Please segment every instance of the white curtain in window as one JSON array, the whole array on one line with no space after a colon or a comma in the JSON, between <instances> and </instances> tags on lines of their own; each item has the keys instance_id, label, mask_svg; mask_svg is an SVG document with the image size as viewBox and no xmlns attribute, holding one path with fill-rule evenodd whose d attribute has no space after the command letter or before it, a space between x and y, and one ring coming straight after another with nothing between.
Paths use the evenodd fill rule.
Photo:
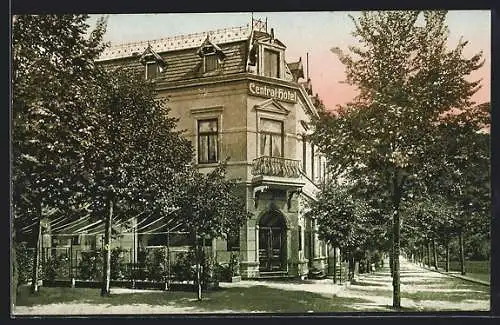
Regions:
<instances>
[{"instance_id":1,"label":"white curtain in window","mask_svg":"<svg viewBox=\"0 0 500 325\"><path fill-rule=\"evenodd\" d=\"M217 136L215 135L212 135L208 136L209 140L208 155L208 160L211 162L216 162L217 160Z\"/></svg>"},{"instance_id":2,"label":"white curtain in window","mask_svg":"<svg viewBox=\"0 0 500 325\"><path fill-rule=\"evenodd\" d=\"M262 133L260 136L260 155L262 156L266 156L270 155L271 136L272 135L268 134Z\"/></svg>"},{"instance_id":3,"label":"white curtain in window","mask_svg":"<svg viewBox=\"0 0 500 325\"><path fill-rule=\"evenodd\" d=\"M275 157L282 157L282 136L280 135L272 135L272 156Z\"/></svg>"},{"instance_id":4,"label":"white curtain in window","mask_svg":"<svg viewBox=\"0 0 500 325\"><path fill-rule=\"evenodd\" d=\"M209 160L208 149L208 137L206 136L200 136L199 142L200 140L199 149L199 157L200 162L206 162Z\"/></svg>"}]
</instances>

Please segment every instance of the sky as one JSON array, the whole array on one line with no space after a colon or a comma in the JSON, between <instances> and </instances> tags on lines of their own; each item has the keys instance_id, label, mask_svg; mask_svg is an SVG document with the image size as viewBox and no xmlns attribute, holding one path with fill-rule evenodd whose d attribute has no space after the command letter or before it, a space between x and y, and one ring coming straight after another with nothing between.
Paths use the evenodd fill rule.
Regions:
<instances>
[{"instance_id":1,"label":"sky","mask_svg":"<svg viewBox=\"0 0 500 325\"><path fill-rule=\"evenodd\" d=\"M338 105L342 105L351 100L356 94L355 88L344 83L345 77L345 70L335 54L329 50L333 47L339 47L346 52L349 45L356 45L357 41L351 34L355 26L348 15L358 16L360 12L324 12L253 12L254 18L268 21L268 29L273 28L276 37L287 46L285 57L288 62L295 62L301 57L305 67L307 52L309 56L309 75L311 79L314 93L318 93L327 108L332 109ZM191 13L169 14L116 14L108 15L107 31L104 38L112 44L157 39L171 36L202 32L222 28L241 26L250 23L252 14L248 12L242 13ZM490 101L491 20L489 10L448 11L447 22L450 32L448 41L451 46L456 45L461 37L469 42L464 51L465 56L469 57L482 50L485 61L484 66L470 76L470 80L482 79L482 88L474 95L473 100L479 103ZM92 25L100 15L91 15L90 24Z\"/></svg>"}]
</instances>

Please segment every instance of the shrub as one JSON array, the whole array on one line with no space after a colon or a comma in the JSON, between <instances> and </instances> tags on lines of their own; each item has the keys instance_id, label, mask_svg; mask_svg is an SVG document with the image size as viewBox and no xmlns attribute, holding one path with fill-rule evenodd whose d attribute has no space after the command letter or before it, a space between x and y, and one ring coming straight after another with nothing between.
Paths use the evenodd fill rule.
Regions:
<instances>
[{"instance_id":1,"label":"shrub","mask_svg":"<svg viewBox=\"0 0 500 325\"><path fill-rule=\"evenodd\" d=\"M150 280L157 281L165 281L167 276L168 266L168 258L167 253L165 247L158 249L152 249L147 252L145 260L146 277Z\"/></svg>"},{"instance_id":2,"label":"shrub","mask_svg":"<svg viewBox=\"0 0 500 325\"><path fill-rule=\"evenodd\" d=\"M16 252L16 256L18 272L18 284L23 284L27 283L31 280L33 268L33 257L34 249L27 247L26 243L20 243L15 246ZM39 270L40 278L43 278L43 271L42 262L39 265Z\"/></svg>"},{"instance_id":3,"label":"shrub","mask_svg":"<svg viewBox=\"0 0 500 325\"><path fill-rule=\"evenodd\" d=\"M203 253L202 260L202 266L203 266L201 278L202 283L206 284L206 283L219 281L220 277L218 275L216 267L215 259L211 256L207 256Z\"/></svg>"},{"instance_id":4,"label":"shrub","mask_svg":"<svg viewBox=\"0 0 500 325\"><path fill-rule=\"evenodd\" d=\"M100 250L95 250L97 251L81 252L81 259L78 265L79 273L79 277L84 280L100 280L103 275L103 259L102 254Z\"/></svg>"},{"instance_id":5,"label":"shrub","mask_svg":"<svg viewBox=\"0 0 500 325\"><path fill-rule=\"evenodd\" d=\"M228 281L231 279L232 275L232 273L230 265L227 263L223 263L225 264L217 264L215 270L217 271L215 271L217 279L221 280L222 281Z\"/></svg>"},{"instance_id":6,"label":"shrub","mask_svg":"<svg viewBox=\"0 0 500 325\"><path fill-rule=\"evenodd\" d=\"M194 279L196 271L194 265L195 265L194 260L194 254L193 250L188 252L185 252L177 254L176 261L172 266L172 273L177 281L189 281Z\"/></svg>"},{"instance_id":7,"label":"shrub","mask_svg":"<svg viewBox=\"0 0 500 325\"><path fill-rule=\"evenodd\" d=\"M116 248L112 249L111 254L111 279L122 279L126 277L127 273L127 268L125 263L124 254L127 251L119 247Z\"/></svg>"},{"instance_id":8,"label":"shrub","mask_svg":"<svg viewBox=\"0 0 500 325\"><path fill-rule=\"evenodd\" d=\"M16 248L16 255L18 266L18 281L21 285L21 283L27 283L31 277L32 268L33 262L33 250L26 247L26 243L19 243Z\"/></svg>"},{"instance_id":9,"label":"shrub","mask_svg":"<svg viewBox=\"0 0 500 325\"><path fill-rule=\"evenodd\" d=\"M181 281L196 281L196 261L194 251L190 249L190 251L178 254L175 262L172 266L172 272L176 280ZM201 282L204 284L211 282L218 281L220 278L220 266L217 266L213 257L207 256L202 252L201 258L201 262L200 264L202 268L201 278Z\"/></svg>"},{"instance_id":10,"label":"shrub","mask_svg":"<svg viewBox=\"0 0 500 325\"><path fill-rule=\"evenodd\" d=\"M103 276L104 250L97 250L93 251L81 251L81 259L78 265L79 272L78 277L85 280L101 280ZM127 251L118 247L111 250L111 279L122 279L127 277L128 273L123 254Z\"/></svg>"},{"instance_id":11,"label":"shrub","mask_svg":"<svg viewBox=\"0 0 500 325\"><path fill-rule=\"evenodd\" d=\"M44 279L49 280L61 279L65 279L69 278L70 273L69 268L69 257L65 254L61 254L59 255L51 256L45 261L45 265L43 266L44 272Z\"/></svg>"}]
</instances>

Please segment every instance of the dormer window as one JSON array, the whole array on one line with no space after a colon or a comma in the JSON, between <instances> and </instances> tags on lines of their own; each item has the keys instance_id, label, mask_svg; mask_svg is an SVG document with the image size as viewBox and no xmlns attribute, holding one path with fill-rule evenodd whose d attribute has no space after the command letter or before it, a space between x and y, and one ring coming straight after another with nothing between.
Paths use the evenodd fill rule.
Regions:
<instances>
[{"instance_id":1,"label":"dormer window","mask_svg":"<svg viewBox=\"0 0 500 325\"><path fill-rule=\"evenodd\" d=\"M208 34L207 37L198 49L197 54L201 57L203 61L203 65L202 69L203 73L211 72L219 70L226 56L219 46L211 42Z\"/></svg>"},{"instance_id":2,"label":"dormer window","mask_svg":"<svg viewBox=\"0 0 500 325\"><path fill-rule=\"evenodd\" d=\"M217 70L219 66L217 55L214 53L210 53L212 54L206 54L204 57L204 72L208 72Z\"/></svg>"},{"instance_id":3,"label":"dormer window","mask_svg":"<svg viewBox=\"0 0 500 325\"><path fill-rule=\"evenodd\" d=\"M144 65L145 69L145 79L150 80L154 79L159 77L161 73L165 71L167 65L163 58L155 52L153 50L149 44L148 46L140 58L140 62Z\"/></svg>"},{"instance_id":4,"label":"dormer window","mask_svg":"<svg viewBox=\"0 0 500 325\"><path fill-rule=\"evenodd\" d=\"M264 76L276 78L280 78L280 53L277 51L268 49L264 49Z\"/></svg>"},{"instance_id":5,"label":"dormer window","mask_svg":"<svg viewBox=\"0 0 500 325\"><path fill-rule=\"evenodd\" d=\"M157 78L160 72L158 64L155 62L147 62L146 65L146 79L148 80Z\"/></svg>"}]
</instances>

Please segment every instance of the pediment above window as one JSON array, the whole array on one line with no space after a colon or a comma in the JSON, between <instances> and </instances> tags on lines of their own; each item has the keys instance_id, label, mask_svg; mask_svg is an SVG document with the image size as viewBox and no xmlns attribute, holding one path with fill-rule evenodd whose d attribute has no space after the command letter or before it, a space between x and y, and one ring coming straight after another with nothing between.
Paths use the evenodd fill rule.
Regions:
<instances>
[{"instance_id":1,"label":"pediment above window","mask_svg":"<svg viewBox=\"0 0 500 325\"><path fill-rule=\"evenodd\" d=\"M255 110L284 115L288 115L291 111L284 106L284 105L277 101L273 99L268 99L254 106Z\"/></svg>"},{"instance_id":2,"label":"pediment above window","mask_svg":"<svg viewBox=\"0 0 500 325\"><path fill-rule=\"evenodd\" d=\"M157 63L160 68L160 72L164 72L162 71L166 69L167 64L165 60L157 53L152 49L151 45L148 44L148 46L145 50L140 57L139 61L144 65L148 63Z\"/></svg>"},{"instance_id":3,"label":"pediment above window","mask_svg":"<svg viewBox=\"0 0 500 325\"><path fill-rule=\"evenodd\" d=\"M269 38L267 39L265 39L259 40L259 43L274 47L282 50L286 49L286 47L282 42L277 39L273 39Z\"/></svg>"},{"instance_id":4,"label":"pediment above window","mask_svg":"<svg viewBox=\"0 0 500 325\"><path fill-rule=\"evenodd\" d=\"M255 38L257 39L259 43L268 45L285 50L287 46L278 39L274 37L274 31L271 27L271 31L268 35L268 33L258 33L259 35Z\"/></svg>"},{"instance_id":5,"label":"pediment above window","mask_svg":"<svg viewBox=\"0 0 500 325\"><path fill-rule=\"evenodd\" d=\"M225 59L226 55L225 54L219 46L211 41L209 36L208 34L206 38L198 49L196 53L201 57L203 57L207 55L211 55L213 54L217 55L218 59L221 60Z\"/></svg>"}]
</instances>

